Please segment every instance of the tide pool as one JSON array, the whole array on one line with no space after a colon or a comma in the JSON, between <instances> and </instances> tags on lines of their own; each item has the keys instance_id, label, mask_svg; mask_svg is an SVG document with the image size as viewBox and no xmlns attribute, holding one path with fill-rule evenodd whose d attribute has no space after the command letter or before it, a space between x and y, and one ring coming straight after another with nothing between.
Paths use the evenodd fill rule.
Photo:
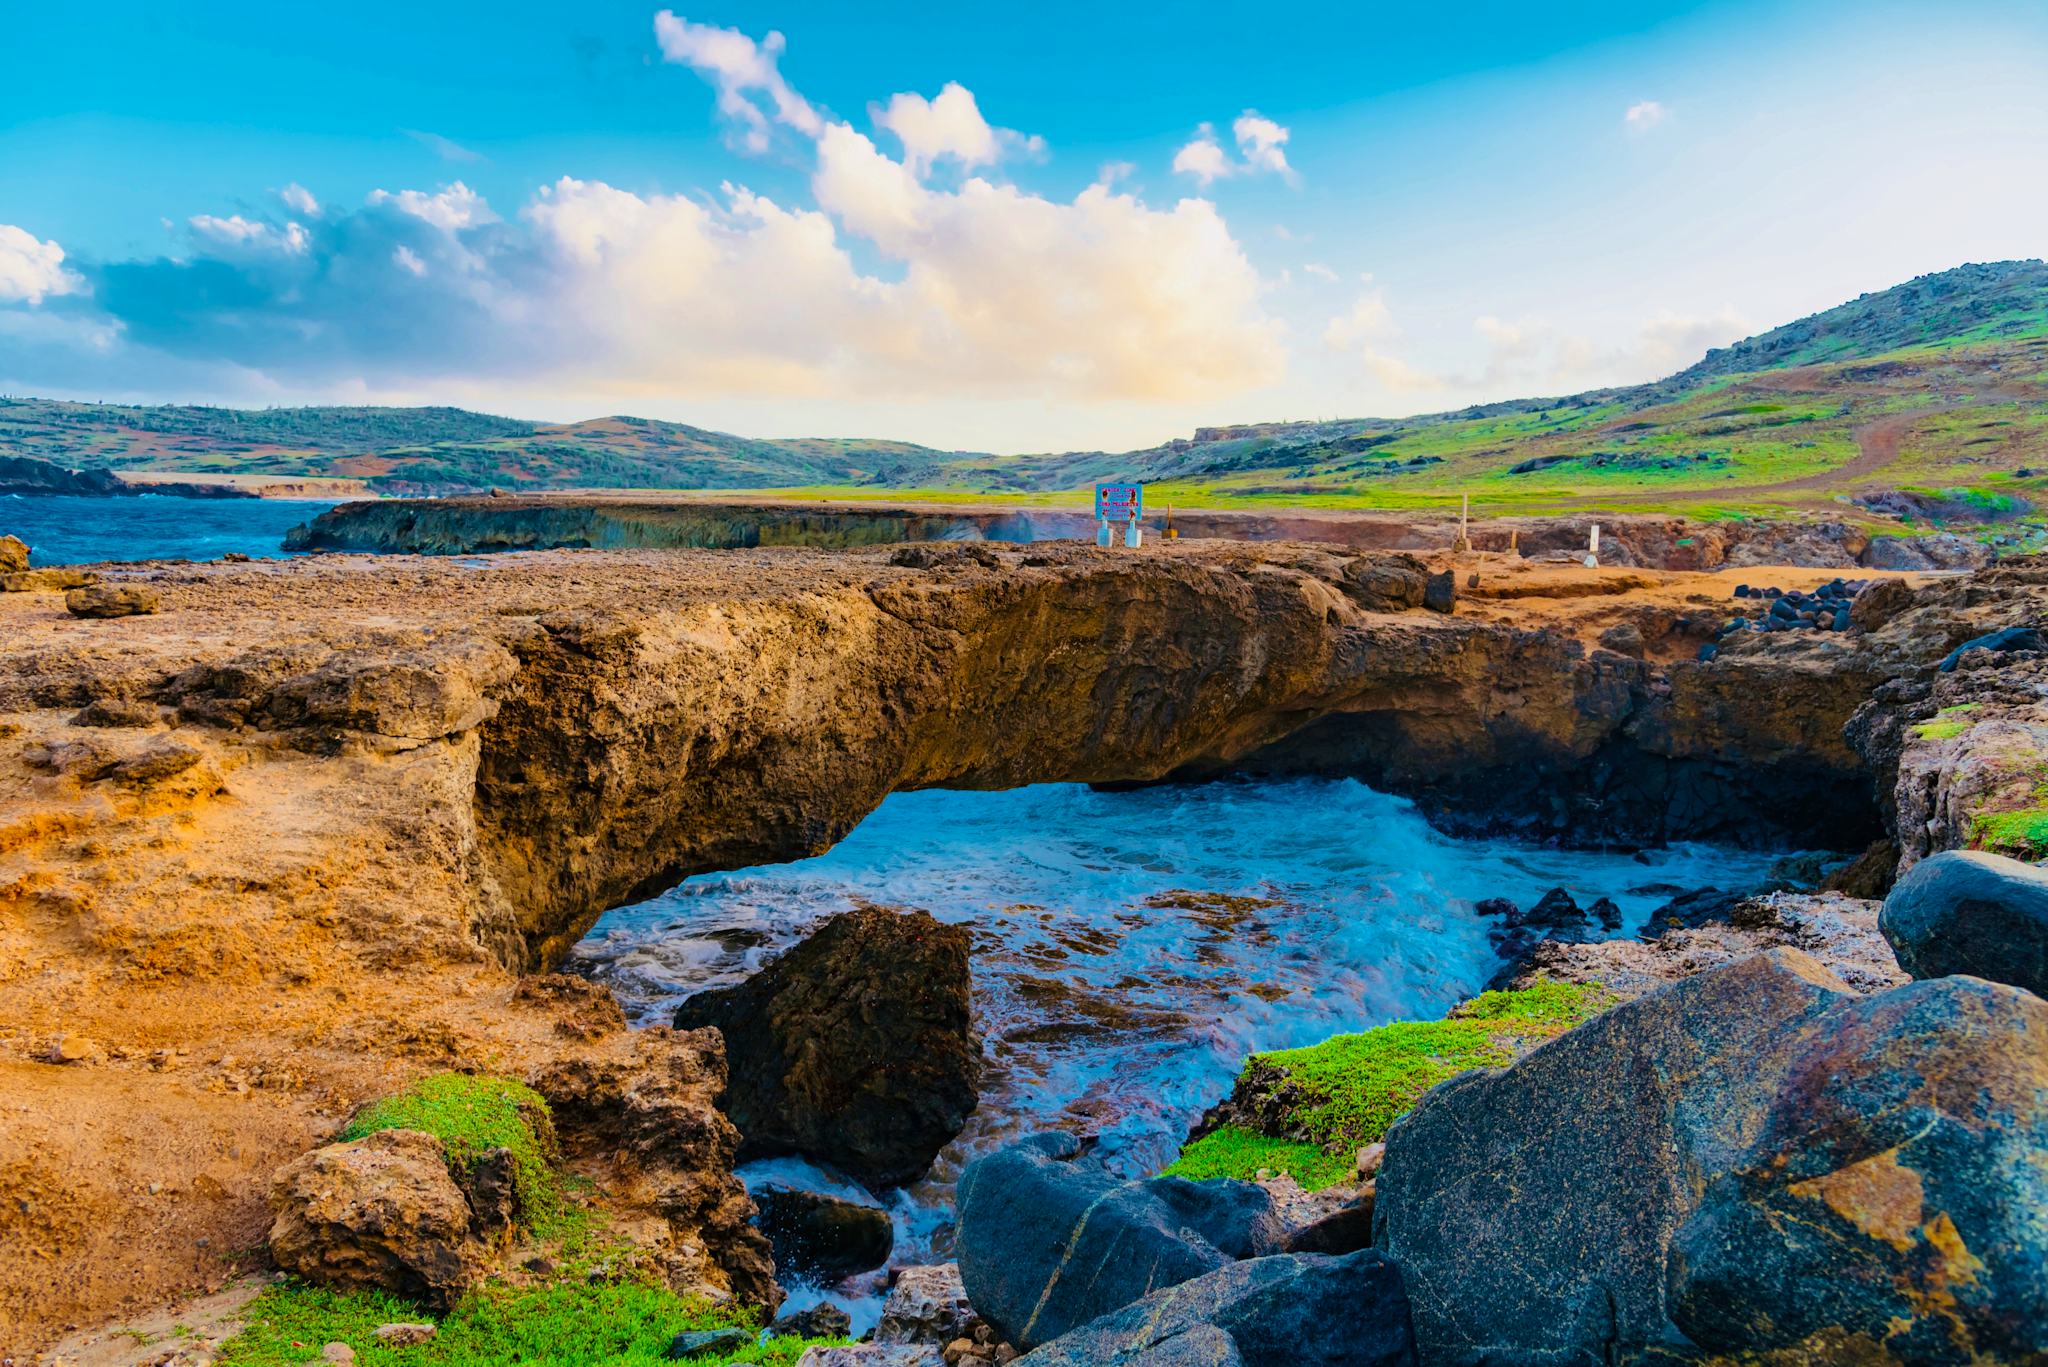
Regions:
<instances>
[{"instance_id":1,"label":"tide pool","mask_svg":"<svg viewBox=\"0 0 2048 1367\"><path fill-rule=\"evenodd\" d=\"M1433 1018L1482 987L1500 966L1475 902L1503 896L1526 908L1552 887L1565 886L1583 906L1610 896L1625 913L1620 935L1634 934L1676 888L1744 888L1764 881L1778 855L1689 845L1632 856L1454 839L1434 831L1410 803L1351 781L1304 780L1097 791L1075 784L1001 792L924 791L893 795L833 851L809 860L692 878L659 898L607 914L572 954L570 968L609 984L636 1023L664 1023L683 997L742 979L829 916L864 902L925 909L941 920L973 927L974 1007L987 1058L980 1107L925 1180L896 1196L897 1265L945 1257L953 1184L964 1162L1024 1132L1057 1125L1096 1134L1112 1168L1147 1175L1172 1158L1192 1121L1228 1091L1246 1053L1308 1044L1396 1019ZM775 1159L742 1172L747 1178L836 1191L845 1184L801 1162ZM854 1284L829 1296L871 1319L874 1287Z\"/></svg>"}]
</instances>

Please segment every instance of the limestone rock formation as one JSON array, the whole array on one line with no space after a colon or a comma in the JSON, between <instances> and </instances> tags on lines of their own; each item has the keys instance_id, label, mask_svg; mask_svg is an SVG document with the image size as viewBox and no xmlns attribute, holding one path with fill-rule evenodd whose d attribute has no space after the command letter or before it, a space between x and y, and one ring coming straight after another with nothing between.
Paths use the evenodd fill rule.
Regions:
<instances>
[{"instance_id":1,"label":"limestone rock formation","mask_svg":"<svg viewBox=\"0 0 2048 1367\"><path fill-rule=\"evenodd\" d=\"M2001 855L1977 851L1948 851L1919 862L1897 885L1885 901L1878 925L1904 968L1917 979L1964 973L2024 988L2048 998L2048 870Z\"/></svg>"},{"instance_id":2,"label":"limestone rock formation","mask_svg":"<svg viewBox=\"0 0 2048 1367\"><path fill-rule=\"evenodd\" d=\"M599 1178L599 1186L619 1208L643 1210L657 1229L640 1238L641 1245L662 1264L672 1286L728 1292L745 1302L773 1309L782 1299L768 1241L752 1223L757 1209L732 1171L740 1143L734 1126L712 1103L726 1082L721 1049L716 1034L649 1027L609 1039L610 1048L594 1056L578 1051L546 1064L527 1079L551 1106L566 1158Z\"/></svg>"},{"instance_id":3,"label":"limestone rock formation","mask_svg":"<svg viewBox=\"0 0 2048 1367\"><path fill-rule=\"evenodd\" d=\"M884 1344L914 1343L943 1345L971 1335L980 1318L967 1295L957 1263L905 1267L895 1271L875 1333L875 1341Z\"/></svg>"},{"instance_id":4,"label":"limestone rock formation","mask_svg":"<svg viewBox=\"0 0 2048 1367\"><path fill-rule=\"evenodd\" d=\"M2048 1350L2048 1121L2038 1101L2048 1077L2048 1004L2015 989L1957 977L1860 997L1797 951L1777 950L1700 975L1615 1008L1497 1073L1468 1073L1438 1088L1390 1131L1377 1186L1375 1243L1403 1267L1423 1362L1700 1360L1707 1353L1790 1353L1789 1361L1826 1360L1827 1345L1859 1345L1869 1359L1935 1363L2029 1363Z\"/></svg>"},{"instance_id":5,"label":"limestone rock formation","mask_svg":"<svg viewBox=\"0 0 2048 1367\"><path fill-rule=\"evenodd\" d=\"M974 1306L1002 1338L1025 1350L1046 1342L1159 1288L1189 1280L1236 1261L1277 1251L1284 1235L1268 1193L1254 1184L1230 1181L1197 1183L1169 1177L1124 1183L1082 1160L1080 1141L1062 1132L1036 1134L976 1161L963 1172L958 1188L956 1246L963 1283Z\"/></svg>"},{"instance_id":6,"label":"limestone rock formation","mask_svg":"<svg viewBox=\"0 0 2048 1367\"><path fill-rule=\"evenodd\" d=\"M278 1172L268 1198L275 1217L268 1240L278 1266L319 1284L345 1288L375 1288L445 1306L468 1285L479 1269L478 1250L471 1238L472 1208L450 1172L441 1140L416 1130L383 1130L352 1142L330 1145L308 1154Z\"/></svg>"},{"instance_id":7,"label":"limestone rock formation","mask_svg":"<svg viewBox=\"0 0 2048 1367\"><path fill-rule=\"evenodd\" d=\"M878 1188L904 1184L922 1175L941 1148L957 1134L977 1102L982 1056L971 1027L967 933L922 913L868 906L836 917L742 985L692 996L676 1012L677 1028L717 1027L725 1038L730 1078L723 1102L751 1156L796 1152L826 1163Z\"/></svg>"},{"instance_id":8,"label":"limestone rock formation","mask_svg":"<svg viewBox=\"0 0 2048 1367\"><path fill-rule=\"evenodd\" d=\"M1394 1264L1378 1251L1366 1250L1339 1257L1278 1255L1231 1263L1200 1277L1155 1291L1121 1310L1089 1322L1018 1359L1020 1367L1324 1367L1412 1367L1417 1362L1401 1275Z\"/></svg>"},{"instance_id":9,"label":"limestone rock formation","mask_svg":"<svg viewBox=\"0 0 2048 1367\"><path fill-rule=\"evenodd\" d=\"M160 597L147 586L131 584L95 584L71 589L66 596L66 609L75 617L93 619L108 619L151 614L159 611Z\"/></svg>"},{"instance_id":10,"label":"limestone rock formation","mask_svg":"<svg viewBox=\"0 0 2048 1367\"><path fill-rule=\"evenodd\" d=\"M29 568L30 552L28 545L17 537L10 535L0 535L0 573L25 571Z\"/></svg>"}]
</instances>

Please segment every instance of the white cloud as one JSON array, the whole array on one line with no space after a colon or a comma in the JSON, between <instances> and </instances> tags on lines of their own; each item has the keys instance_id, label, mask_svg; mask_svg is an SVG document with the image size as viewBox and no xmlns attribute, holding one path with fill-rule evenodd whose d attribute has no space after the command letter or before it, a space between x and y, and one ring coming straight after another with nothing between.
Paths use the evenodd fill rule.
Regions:
<instances>
[{"instance_id":1,"label":"white cloud","mask_svg":"<svg viewBox=\"0 0 2048 1367\"><path fill-rule=\"evenodd\" d=\"M994 163L1006 155L1018 153L1040 157L1045 151L1044 139L990 126L983 117L971 92L956 82L948 82L933 100L908 92L893 95L887 106L870 106L875 124L893 134L904 149L905 160L914 174L922 177L938 159L952 157L963 170Z\"/></svg>"},{"instance_id":2,"label":"white cloud","mask_svg":"<svg viewBox=\"0 0 2048 1367\"><path fill-rule=\"evenodd\" d=\"M224 218L203 214L191 217L187 223L196 234L226 246L280 251L292 254L304 254L308 249L311 241L309 232L298 221L289 222L281 229L270 223L246 219L238 214Z\"/></svg>"},{"instance_id":3,"label":"white cloud","mask_svg":"<svg viewBox=\"0 0 2048 1367\"><path fill-rule=\"evenodd\" d=\"M65 253L55 240L39 240L26 230L14 225L0 224L0 303L25 303L32 306L40 304L47 297L72 293L82 288L82 280L63 265Z\"/></svg>"},{"instance_id":4,"label":"white cloud","mask_svg":"<svg viewBox=\"0 0 2048 1367\"><path fill-rule=\"evenodd\" d=\"M407 246L401 244L393 250L393 263L417 278L423 278L429 272L425 262Z\"/></svg>"},{"instance_id":5,"label":"white cloud","mask_svg":"<svg viewBox=\"0 0 2048 1367\"><path fill-rule=\"evenodd\" d=\"M1217 140L1211 125L1203 124L1198 129L1195 137L1179 149L1173 160L1171 168L1174 173L1193 175L1203 187L1231 173L1232 165L1228 155Z\"/></svg>"},{"instance_id":6,"label":"white cloud","mask_svg":"<svg viewBox=\"0 0 2048 1367\"><path fill-rule=\"evenodd\" d=\"M1313 278L1326 283L1336 283L1339 279L1338 274L1328 266L1320 262L1308 262L1303 267L1303 273Z\"/></svg>"},{"instance_id":7,"label":"white cloud","mask_svg":"<svg viewBox=\"0 0 2048 1367\"><path fill-rule=\"evenodd\" d=\"M484 198L458 180L431 195L421 191L409 189L394 193L379 189L369 195L368 202L373 205L388 204L445 232L452 232L499 221Z\"/></svg>"},{"instance_id":8,"label":"white cloud","mask_svg":"<svg viewBox=\"0 0 2048 1367\"><path fill-rule=\"evenodd\" d=\"M666 61L691 67L717 88L719 111L738 126L742 145L757 153L768 147L770 119L813 138L822 130L823 118L783 79L777 64L786 44L782 33L771 31L759 43L740 31L687 21L665 9L657 14L654 24L658 44ZM765 110L756 96L768 103Z\"/></svg>"},{"instance_id":9,"label":"white cloud","mask_svg":"<svg viewBox=\"0 0 2048 1367\"><path fill-rule=\"evenodd\" d=\"M305 217L319 217L321 210L319 202L305 187L295 182L288 185L278 192L280 199L293 211Z\"/></svg>"},{"instance_id":10,"label":"white cloud","mask_svg":"<svg viewBox=\"0 0 2048 1367\"><path fill-rule=\"evenodd\" d=\"M1624 124L1630 132L1639 135L1647 133L1667 120L1670 114L1669 108L1657 100L1647 100L1631 105L1624 114Z\"/></svg>"},{"instance_id":11,"label":"white cloud","mask_svg":"<svg viewBox=\"0 0 2048 1367\"><path fill-rule=\"evenodd\" d=\"M1203 188L1217 180L1237 175L1272 173L1294 182L1295 176L1283 149L1291 134L1287 128L1249 108L1234 120L1231 131L1239 153L1235 159L1221 144L1212 124L1201 124L1193 138L1178 150L1171 166L1174 173L1192 175Z\"/></svg>"},{"instance_id":12,"label":"white cloud","mask_svg":"<svg viewBox=\"0 0 2048 1367\"><path fill-rule=\"evenodd\" d=\"M1289 138L1289 129L1248 109L1233 122L1233 133L1249 169L1286 175L1292 173L1282 149Z\"/></svg>"}]
</instances>

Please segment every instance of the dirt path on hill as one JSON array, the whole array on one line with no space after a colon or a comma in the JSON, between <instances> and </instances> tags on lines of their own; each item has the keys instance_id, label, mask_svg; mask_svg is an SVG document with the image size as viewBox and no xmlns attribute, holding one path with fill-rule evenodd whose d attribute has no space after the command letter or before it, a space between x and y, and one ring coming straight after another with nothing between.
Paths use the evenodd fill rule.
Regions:
<instances>
[{"instance_id":1,"label":"dirt path on hill","mask_svg":"<svg viewBox=\"0 0 2048 1367\"><path fill-rule=\"evenodd\" d=\"M1758 495L1815 491L1840 492L1848 485L1879 473L1898 461L1902 439L1913 425L1941 409L1931 408L1881 418L1856 428L1853 435L1859 447L1857 456L1840 467L1789 480L1730 488L1694 490L1668 495L1672 502L1724 501Z\"/></svg>"}]
</instances>

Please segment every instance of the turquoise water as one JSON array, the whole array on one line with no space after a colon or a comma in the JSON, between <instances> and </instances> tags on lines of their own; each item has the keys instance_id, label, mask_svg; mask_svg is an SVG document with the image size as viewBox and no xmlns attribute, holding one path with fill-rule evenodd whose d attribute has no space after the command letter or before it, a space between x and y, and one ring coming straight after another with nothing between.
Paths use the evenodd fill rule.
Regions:
<instances>
[{"instance_id":1,"label":"turquoise water","mask_svg":"<svg viewBox=\"0 0 2048 1367\"><path fill-rule=\"evenodd\" d=\"M653 901L608 913L574 952L571 966L609 984L638 1023L662 1022L687 994L742 979L825 917L863 901L926 909L941 920L973 926L974 1004L988 1062L980 1108L925 1181L895 1197L899 1265L944 1252L953 1183L963 1162L1021 1133L1057 1124L1096 1133L1112 1166L1133 1176L1169 1162L1192 1122L1227 1091L1245 1055L1404 1018L1433 1018L1481 987L1500 966L1473 903L1502 895L1525 907L1561 884L1584 905L1607 895L1624 909L1623 934L1634 934L1675 887L1743 887L1763 881L1777 856L1693 845L1633 856L1456 840L1432 830L1411 804L1347 780L1166 786L1118 793L1058 784L997 793L930 791L894 795L834 850L811 860L693 878ZM846 1184L800 1161L751 1164L744 1177L838 1190ZM856 1284L821 1294L871 1316L873 1287ZM1233 906L1189 893L1259 900Z\"/></svg>"},{"instance_id":2,"label":"turquoise water","mask_svg":"<svg viewBox=\"0 0 2048 1367\"><path fill-rule=\"evenodd\" d=\"M172 559L210 560L232 551L257 557L282 557L281 539L292 526L307 522L334 505L333 500L195 499L155 496L93 498L56 495L0 495L0 534L15 535L30 545L32 566L91 563L113 560Z\"/></svg>"}]
</instances>

